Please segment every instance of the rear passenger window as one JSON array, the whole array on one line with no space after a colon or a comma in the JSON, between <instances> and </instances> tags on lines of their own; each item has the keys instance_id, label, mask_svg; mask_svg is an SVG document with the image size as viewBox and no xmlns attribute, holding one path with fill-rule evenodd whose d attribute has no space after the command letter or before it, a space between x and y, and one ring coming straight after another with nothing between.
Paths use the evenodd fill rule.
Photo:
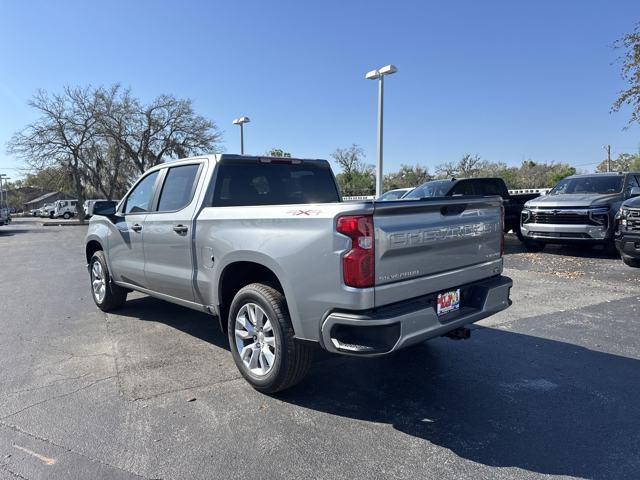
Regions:
<instances>
[{"instance_id":1,"label":"rear passenger window","mask_svg":"<svg viewBox=\"0 0 640 480\"><path fill-rule=\"evenodd\" d=\"M453 195L474 195L474 193L473 186L471 182L461 181L454 187L451 193Z\"/></svg>"},{"instance_id":2,"label":"rear passenger window","mask_svg":"<svg viewBox=\"0 0 640 480\"><path fill-rule=\"evenodd\" d=\"M200 164L193 164L168 168L158 205L158 211L174 211L179 210L187 206L190 202L193 196L194 188Z\"/></svg>"},{"instance_id":3,"label":"rear passenger window","mask_svg":"<svg viewBox=\"0 0 640 480\"><path fill-rule=\"evenodd\" d=\"M487 180L482 181L477 181L475 184L475 194L485 196L501 196L503 193L498 182Z\"/></svg>"}]
</instances>

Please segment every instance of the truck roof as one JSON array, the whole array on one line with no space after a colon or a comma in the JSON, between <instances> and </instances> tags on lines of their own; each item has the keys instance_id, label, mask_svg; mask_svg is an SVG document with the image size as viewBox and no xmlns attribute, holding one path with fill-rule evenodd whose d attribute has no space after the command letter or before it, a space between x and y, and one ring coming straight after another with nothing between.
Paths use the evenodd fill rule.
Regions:
<instances>
[{"instance_id":1,"label":"truck roof","mask_svg":"<svg viewBox=\"0 0 640 480\"><path fill-rule=\"evenodd\" d=\"M578 174L572 175L565 178L579 178L599 176L622 176L631 174L640 175L640 172L596 172L594 173L582 174Z\"/></svg>"}]
</instances>

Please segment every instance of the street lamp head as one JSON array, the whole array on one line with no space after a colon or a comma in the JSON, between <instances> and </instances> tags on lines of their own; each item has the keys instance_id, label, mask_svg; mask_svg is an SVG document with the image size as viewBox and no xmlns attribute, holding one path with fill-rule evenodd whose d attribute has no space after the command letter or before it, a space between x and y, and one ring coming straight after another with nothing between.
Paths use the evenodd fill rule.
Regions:
<instances>
[{"instance_id":1,"label":"street lamp head","mask_svg":"<svg viewBox=\"0 0 640 480\"><path fill-rule=\"evenodd\" d=\"M387 65L379 69L379 71L380 75L389 75L397 72L397 68L393 65Z\"/></svg>"},{"instance_id":2,"label":"street lamp head","mask_svg":"<svg viewBox=\"0 0 640 480\"><path fill-rule=\"evenodd\" d=\"M366 73L365 78L371 80L378 79L382 76L392 74L397 72L397 68L393 65L387 65L379 69L370 71L371 72Z\"/></svg>"},{"instance_id":3,"label":"street lamp head","mask_svg":"<svg viewBox=\"0 0 640 480\"><path fill-rule=\"evenodd\" d=\"M234 120L233 121L232 123L236 125L241 125L245 123L249 123L250 121L249 117L244 116Z\"/></svg>"},{"instance_id":4,"label":"street lamp head","mask_svg":"<svg viewBox=\"0 0 640 480\"><path fill-rule=\"evenodd\" d=\"M378 70L373 70L366 73L365 78L368 79L373 80L379 78L380 74L379 74Z\"/></svg>"}]
</instances>

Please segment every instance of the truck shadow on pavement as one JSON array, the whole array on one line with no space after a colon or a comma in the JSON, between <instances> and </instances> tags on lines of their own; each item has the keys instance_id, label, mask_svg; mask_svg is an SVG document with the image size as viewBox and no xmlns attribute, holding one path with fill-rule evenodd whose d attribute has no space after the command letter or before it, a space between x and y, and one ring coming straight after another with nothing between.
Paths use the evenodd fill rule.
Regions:
<instances>
[{"instance_id":1,"label":"truck shadow on pavement","mask_svg":"<svg viewBox=\"0 0 640 480\"><path fill-rule=\"evenodd\" d=\"M438 339L388 357L379 359L333 359L316 366L311 375L301 385L278 396L284 401L313 410L363 421L390 424L397 430L450 450L460 457L493 467L515 467L539 474L566 475L597 479L636 478L640 467L640 361L587 349L576 345L493 329L477 328L471 340L464 342Z\"/></svg>"},{"instance_id":2,"label":"truck shadow on pavement","mask_svg":"<svg viewBox=\"0 0 640 480\"><path fill-rule=\"evenodd\" d=\"M372 359L351 358L321 354L307 378L291 389L274 396L277 400L314 411L361 421L387 424L405 434L438 445L465 459L492 467L517 468L538 474L565 475L596 479L637 478L640 465L640 360L601 352L569 343L492 328L474 327L472 338L466 342L439 338L387 357ZM169 362L178 362L186 356L191 356L188 379L181 370L179 385L148 386L142 393L132 387L132 396L158 394L180 387L197 387L212 376L211 365L218 362L230 379L239 377L229 353L227 338L220 330L215 317L147 297L131 299L117 314L128 321L133 319L163 324L186 334L193 340L178 340L174 333L166 338L147 333L148 354L155 350ZM142 369L132 381L144 384L148 371ZM137 352L145 343L133 338L131 353ZM130 333L125 330L122 334L121 350ZM204 345L219 347L202 350Z\"/></svg>"}]
</instances>

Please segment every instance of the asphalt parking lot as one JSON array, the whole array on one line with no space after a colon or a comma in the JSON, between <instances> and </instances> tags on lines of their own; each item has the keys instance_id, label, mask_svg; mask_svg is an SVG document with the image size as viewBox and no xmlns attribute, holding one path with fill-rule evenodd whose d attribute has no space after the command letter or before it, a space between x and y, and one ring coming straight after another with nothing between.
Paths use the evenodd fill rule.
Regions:
<instances>
[{"instance_id":1,"label":"asphalt parking lot","mask_svg":"<svg viewBox=\"0 0 640 480\"><path fill-rule=\"evenodd\" d=\"M0 479L145 478L181 479L242 478L433 478L480 479L569 477L603 479L639 478L640 462L640 272L597 250L553 247L540 254L524 253L515 239L507 240L506 273L514 279L513 307L475 326L470 341L438 339L391 357L372 360L322 356L304 382L275 398L256 393L239 376L214 318L137 294L116 314L102 314L92 302L83 255L84 226L41 227L38 219L18 219L0 232Z\"/></svg>"}]
</instances>

